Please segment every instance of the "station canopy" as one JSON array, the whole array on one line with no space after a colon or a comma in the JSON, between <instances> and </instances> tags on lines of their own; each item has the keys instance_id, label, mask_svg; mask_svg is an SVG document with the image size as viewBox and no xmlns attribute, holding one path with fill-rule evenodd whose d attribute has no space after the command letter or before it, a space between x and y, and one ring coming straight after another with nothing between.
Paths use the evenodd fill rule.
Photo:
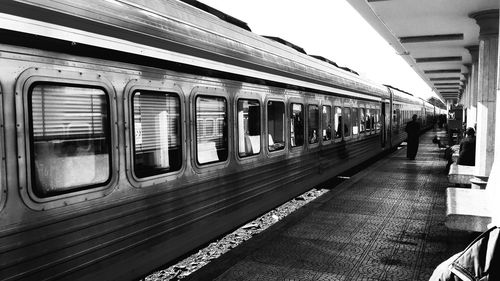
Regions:
<instances>
[{"instance_id":1,"label":"station canopy","mask_svg":"<svg viewBox=\"0 0 500 281\"><path fill-rule=\"evenodd\" d=\"M465 87L464 85L472 62L471 50L478 47L479 27L473 17L473 13L499 8L499 0L361 0L347 0L364 18L407 62L432 89L442 99L454 102L458 101Z\"/></svg>"}]
</instances>

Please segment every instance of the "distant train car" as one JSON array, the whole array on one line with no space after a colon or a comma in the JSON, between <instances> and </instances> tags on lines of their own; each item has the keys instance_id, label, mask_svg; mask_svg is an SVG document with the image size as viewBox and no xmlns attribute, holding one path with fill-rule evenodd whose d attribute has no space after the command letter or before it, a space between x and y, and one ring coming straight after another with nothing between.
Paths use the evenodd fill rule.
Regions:
<instances>
[{"instance_id":1,"label":"distant train car","mask_svg":"<svg viewBox=\"0 0 500 281\"><path fill-rule=\"evenodd\" d=\"M105 0L68 2L43 0L24 1L6 0L0 10L0 109L0 151L2 155L0 174L0 280L132 280L176 259L268 210L352 167L396 146L405 139L404 124L413 113L419 114L427 126L434 113L430 105L393 88L375 84L332 64L219 19L204 11L180 1Z\"/></svg>"}]
</instances>

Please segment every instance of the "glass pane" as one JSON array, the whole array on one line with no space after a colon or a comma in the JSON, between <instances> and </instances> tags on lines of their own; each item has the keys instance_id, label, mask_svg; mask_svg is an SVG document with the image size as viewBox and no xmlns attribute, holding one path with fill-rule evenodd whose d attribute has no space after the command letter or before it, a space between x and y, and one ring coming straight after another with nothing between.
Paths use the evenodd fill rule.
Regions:
<instances>
[{"instance_id":1,"label":"glass pane","mask_svg":"<svg viewBox=\"0 0 500 281\"><path fill-rule=\"evenodd\" d=\"M332 136L331 116L331 107L329 106L323 106L322 109L322 131L323 129L322 136L324 141L326 141L331 140Z\"/></svg>"},{"instance_id":2,"label":"glass pane","mask_svg":"<svg viewBox=\"0 0 500 281\"><path fill-rule=\"evenodd\" d=\"M238 122L238 140L239 156L242 157L258 154L260 153L261 136L260 119L261 121L260 104L257 100L253 100L239 99L238 102L237 114Z\"/></svg>"},{"instance_id":3,"label":"glass pane","mask_svg":"<svg viewBox=\"0 0 500 281\"><path fill-rule=\"evenodd\" d=\"M342 109L339 107L334 107L334 127L336 131L335 132L335 139L339 139L342 138Z\"/></svg>"},{"instance_id":4,"label":"glass pane","mask_svg":"<svg viewBox=\"0 0 500 281\"><path fill-rule=\"evenodd\" d=\"M228 153L227 125L227 103L225 98L204 96L198 96L196 99L196 131L197 159L198 163L203 164L224 161L227 159Z\"/></svg>"},{"instance_id":5,"label":"glass pane","mask_svg":"<svg viewBox=\"0 0 500 281\"><path fill-rule=\"evenodd\" d=\"M292 103L291 106L291 115L290 119L291 125L291 134L290 139L292 148L293 147L302 146L304 143L304 118L303 105L301 104Z\"/></svg>"},{"instance_id":6,"label":"glass pane","mask_svg":"<svg viewBox=\"0 0 500 281\"><path fill-rule=\"evenodd\" d=\"M179 170L182 165L182 151L180 109L180 101L177 95L173 93L158 92L150 91L135 91L132 98L133 106L133 130L135 131L134 146L134 171L136 176L140 178Z\"/></svg>"},{"instance_id":7,"label":"glass pane","mask_svg":"<svg viewBox=\"0 0 500 281\"><path fill-rule=\"evenodd\" d=\"M106 94L102 89L58 84L35 84L30 90L30 105L32 137L32 164L35 193L43 197L63 193L106 183L110 178L110 146L108 100Z\"/></svg>"},{"instance_id":8,"label":"glass pane","mask_svg":"<svg viewBox=\"0 0 500 281\"><path fill-rule=\"evenodd\" d=\"M319 109L318 105L309 105L308 108L308 139L310 144L318 143L319 141L318 135L319 127Z\"/></svg>"},{"instance_id":9,"label":"glass pane","mask_svg":"<svg viewBox=\"0 0 500 281\"><path fill-rule=\"evenodd\" d=\"M376 132L379 132L381 128L381 121L380 110L377 109L375 115L375 126Z\"/></svg>"},{"instance_id":10,"label":"glass pane","mask_svg":"<svg viewBox=\"0 0 500 281\"><path fill-rule=\"evenodd\" d=\"M350 132L351 124L351 109L347 107L346 109L346 106L343 110L344 126L344 137L348 137L351 136L351 130Z\"/></svg>"},{"instance_id":11,"label":"glass pane","mask_svg":"<svg viewBox=\"0 0 500 281\"><path fill-rule=\"evenodd\" d=\"M364 108L360 108L359 113L360 111L360 133L366 132L365 131L366 113L366 109Z\"/></svg>"},{"instance_id":12,"label":"glass pane","mask_svg":"<svg viewBox=\"0 0 500 281\"><path fill-rule=\"evenodd\" d=\"M372 110L370 109L366 109L366 131L369 132L373 129L373 119Z\"/></svg>"},{"instance_id":13,"label":"glass pane","mask_svg":"<svg viewBox=\"0 0 500 281\"><path fill-rule=\"evenodd\" d=\"M271 151L280 150L284 149L285 143L285 106L283 102L275 101L269 101L267 105L267 112L268 136L268 150Z\"/></svg>"},{"instance_id":14,"label":"glass pane","mask_svg":"<svg viewBox=\"0 0 500 281\"><path fill-rule=\"evenodd\" d=\"M352 108L352 118L351 123L352 121L352 132L353 136L358 135L359 133L359 117L358 108Z\"/></svg>"}]
</instances>

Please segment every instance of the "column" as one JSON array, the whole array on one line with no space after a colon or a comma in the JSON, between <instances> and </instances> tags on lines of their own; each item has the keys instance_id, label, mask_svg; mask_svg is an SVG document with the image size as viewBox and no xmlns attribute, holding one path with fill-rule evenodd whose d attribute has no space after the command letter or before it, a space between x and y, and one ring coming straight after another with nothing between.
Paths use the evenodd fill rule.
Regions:
<instances>
[{"instance_id":1,"label":"column","mask_svg":"<svg viewBox=\"0 0 500 281\"><path fill-rule=\"evenodd\" d=\"M500 225L500 205L497 203L500 202L500 141L500 121L495 123L496 129L496 134L498 135L495 139L495 150L494 161L491 174L488 182L487 189L489 193L490 205L489 203L492 213L492 225ZM497 57L496 60L498 65L497 74L497 81L496 90L497 98L500 93L500 57ZM496 104L496 120L500 120L500 99L497 99Z\"/></svg>"},{"instance_id":2,"label":"column","mask_svg":"<svg viewBox=\"0 0 500 281\"><path fill-rule=\"evenodd\" d=\"M496 106L497 72L498 60L498 44L499 14L498 10L488 10L475 13L469 16L475 19L480 28L478 66L478 85L477 108L477 120L475 176L486 181L490 174L494 158Z\"/></svg>"},{"instance_id":3,"label":"column","mask_svg":"<svg viewBox=\"0 0 500 281\"><path fill-rule=\"evenodd\" d=\"M469 69L469 85L468 83L470 97L469 102L467 116L467 127L471 127L476 128L477 120L477 99L478 91L477 87L478 83L478 65L479 45L469 46L465 48L470 52L472 60Z\"/></svg>"}]
</instances>

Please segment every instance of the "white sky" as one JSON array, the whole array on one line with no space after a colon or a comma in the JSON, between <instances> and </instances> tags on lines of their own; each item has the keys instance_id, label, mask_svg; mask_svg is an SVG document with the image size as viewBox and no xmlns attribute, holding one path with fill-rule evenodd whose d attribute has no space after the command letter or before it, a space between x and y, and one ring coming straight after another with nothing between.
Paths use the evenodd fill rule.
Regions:
<instances>
[{"instance_id":1,"label":"white sky","mask_svg":"<svg viewBox=\"0 0 500 281\"><path fill-rule=\"evenodd\" d=\"M421 97L427 98L435 95L428 86L380 35L344 0L256 0L248 1L226 0L198 0L247 23L254 33L258 34L278 37L304 48L309 55L319 55L334 61L341 66L346 66L356 71L361 75L381 84L388 84Z\"/></svg>"}]
</instances>

